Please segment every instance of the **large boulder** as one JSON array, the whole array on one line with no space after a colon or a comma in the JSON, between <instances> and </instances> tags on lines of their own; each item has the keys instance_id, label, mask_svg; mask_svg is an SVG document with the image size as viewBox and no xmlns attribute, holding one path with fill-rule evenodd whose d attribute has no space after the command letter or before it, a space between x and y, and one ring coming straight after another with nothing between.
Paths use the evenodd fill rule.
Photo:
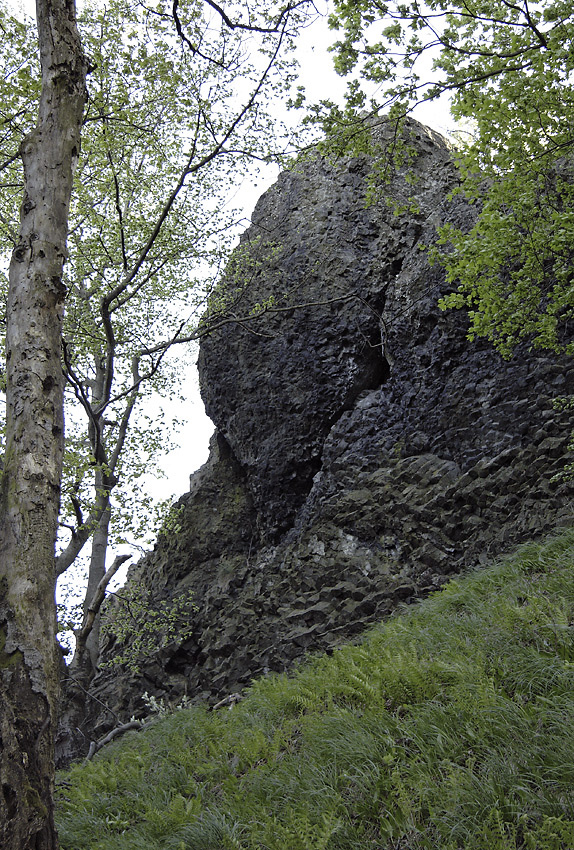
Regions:
<instances>
[{"instance_id":1,"label":"large boulder","mask_svg":"<svg viewBox=\"0 0 574 850\"><path fill-rule=\"evenodd\" d=\"M506 362L486 342L468 342L465 314L440 311L436 302L447 289L441 268L429 265L426 252L442 222L471 223L475 212L459 198L449 199L458 178L447 142L414 121L407 126L408 162L391 174L370 205L365 202L373 163L367 156L331 163L317 156L283 174L258 203L231 270L221 285L222 301L230 297L243 321L224 325L202 342L199 365L203 399L217 429L209 462L192 479L191 491L179 501L177 529L161 534L155 549L130 571L130 583L148 589L153 600L169 600L190 589L194 592L193 634L144 659L139 676L101 674L95 695L122 717L139 712L144 691L173 700L182 696L215 701L268 671L286 669L307 650L329 650L395 609L440 587L452 575L477 566L519 542L573 521L571 483L553 479L564 466L571 427L571 415L554 411L553 398L574 391L573 361L523 347ZM112 716L98 708L91 723L103 729Z\"/></svg>"}]
</instances>

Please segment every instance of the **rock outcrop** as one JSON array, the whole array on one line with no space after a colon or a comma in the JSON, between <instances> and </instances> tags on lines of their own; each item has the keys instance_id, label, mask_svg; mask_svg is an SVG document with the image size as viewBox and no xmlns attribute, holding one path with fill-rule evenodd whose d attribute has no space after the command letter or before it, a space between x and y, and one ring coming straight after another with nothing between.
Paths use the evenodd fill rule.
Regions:
<instances>
[{"instance_id":1,"label":"rock outcrop","mask_svg":"<svg viewBox=\"0 0 574 850\"><path fill-rule=\"evenodd\" d=\"M464 314L440 311L436 300L447 290L441 268L429 265L425 251L442 222L469 223L475 213L462 200L448 197L458 178L446 142L414 121L408 125L410 164L397 171L374 204L364 202L372 163L366 156L332 164L318 157L281 175L276 185L260 199L226 285L232 299L241 280L242 323L225 325L202 342L199 366L203 399L217 429L207 464L191 478L191 490L178 501L177 526L161 535L154 550L130 572L130 581L148 589L154 601L170 599L190 589L194 592L193 634L143 660L142 676L100 674L95 695L122 717L139 713L143 691L174 700L182 696L215 701L269 671L286 669L306 651L328 651L395 609L440 587L451 575L476 566L519 542L573 521L572 485L551 479L564 466L572 416L553 410L552 398L574 392L574 366L571 360L522 348L507 363L485 342L469 343ZM93 725L103 729L112 718L99 708ZM249 310L258 304L268 307L263 317L249 320Z\"/></svg>"}]
</instances>

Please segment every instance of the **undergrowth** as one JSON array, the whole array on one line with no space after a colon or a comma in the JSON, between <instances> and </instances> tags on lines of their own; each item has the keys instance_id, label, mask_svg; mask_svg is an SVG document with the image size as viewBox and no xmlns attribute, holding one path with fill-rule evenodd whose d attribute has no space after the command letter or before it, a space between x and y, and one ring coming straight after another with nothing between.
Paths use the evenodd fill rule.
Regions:
<instances>
[{"instance_id":1,"label":"undergrowth","mask_svg":"<svg viewBox=\"0 0 574 850\"><path fill-rule=\"evenodd\" d=\"M450 582L439 594L395 616L366 636L363 642L312 660L292 676L270 676L257 682L233 711L181 710L107 748L92 762L77 765L59 777L58 822L63 850L477 850L573 850L574 841L574 529L543 544L531 544L491 568Z\"/></svg>"}]
</instances>

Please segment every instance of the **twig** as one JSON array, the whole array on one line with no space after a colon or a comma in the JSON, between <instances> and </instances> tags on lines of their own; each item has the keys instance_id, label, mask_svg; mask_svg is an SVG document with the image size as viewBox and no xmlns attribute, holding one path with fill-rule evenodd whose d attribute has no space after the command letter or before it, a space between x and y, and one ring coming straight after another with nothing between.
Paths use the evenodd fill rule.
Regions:
<instances>
[{"instance_id":1,"label":"twig","mask_svg":"<svg viewBox=\"0 0 574 850\"><path fill-rule=\"evenodd\" d=\"M242 694L238 693L234 693L229 695L228 695L213 706L212 709L214 711L219 709L225 706L229 706L230 709L238 702L243 699Z\"/></svg>"},{"instance_id":2,"label":"twig","mask_svg":"<svg viewBox=\"0 0 574 850\"><path fill-rule=\"evenodd\" d=\"M120 722L117 714L105 703L100 699L90 692L73 676L68 674L65 678L65 680L73 681L75 685L82 690L85 695L98 703L115 718L118 723Z\"/></svg>"},{"instance_id":3,"label":"twig","mask_svg":"<svg viewBox=\"0 0 574 850\"><path fill-rule=\"evenodd\" d=\"M92 759L95 754L104 746L109 743L115 738L133 729L140 729L145 725L143 721L137 720L132 720L124 724L113 729L99 740L91 742L88 753L85 760L87 761Z\"/></svg>"}]
</instances>

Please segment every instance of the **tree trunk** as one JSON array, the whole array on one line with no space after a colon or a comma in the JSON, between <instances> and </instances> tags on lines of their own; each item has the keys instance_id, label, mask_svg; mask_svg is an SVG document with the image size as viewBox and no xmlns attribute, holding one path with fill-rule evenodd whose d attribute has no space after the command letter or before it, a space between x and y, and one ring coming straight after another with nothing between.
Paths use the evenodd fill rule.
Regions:
<instances>
[{"instance_id":1,"label":"tree trunk","mask_svg":"<svg viewBox=\"0 0 574 850\"><path fill-rule=\"evenodd\" d=\"M111 508L109 504L100 519L97 529L93 535L88 578L88 582L84 604L84 617L86 615L90 604L101 581L104 577L106 572L106 560L109 538L109 528L111 517ZM86 639L85 644L79 647L81 653L85 653L89 656L85 660L78 658L78 663L84 664L90 671L90 683L97 670L99 655L100 631L100 616L99 611L95 617L90 633ZM76 661L75 656L72 665Z\"/></svg>"},{"instance_id":2,"label":"tree trunk","mask_svg":"<svg viewBox=\"0 0 574 850\"><path fill-rule=\"evenodd\" d=\"M73 760L87 755L91 742L84 732L86 719L90 687L96 673L99 654L100 616L99 607L90 623L87 636L82 628L77 630L75 652L72 661L63 674L62 687L64 698L57 731L55 760L58 767L66 767ZM105 566L108 543L111 508L109 504L101 517L93 536L88 583L84 605L84 624L89 614L89 607L106 572ZM101 474L98 470L96 474L97 479L101 479ZM101 480L97 480L96 486L101 486Z\"/></svg>"},{"instance_id":3,"label":"tree trunk","mask_svg":"<svg viewBox=\"0 0 574 850\"><path fill-rule=\"evenodd\" d=\"M60 359L62 320L65 295L62 273L66 252L68 217L74 167L79 154L81 126L85 97L86 65L77 31L73 0L37 0L37 14L42 80L38 122L35 130L21 143L25 182L19 242L12 256L7 311L7 441L0 487L0 846L5 850L52 850L58 846L53 815L53 742L56 725L60 662L55 636L55 553L63 445L63 377Z\"/></svg>"}]
</instances>

